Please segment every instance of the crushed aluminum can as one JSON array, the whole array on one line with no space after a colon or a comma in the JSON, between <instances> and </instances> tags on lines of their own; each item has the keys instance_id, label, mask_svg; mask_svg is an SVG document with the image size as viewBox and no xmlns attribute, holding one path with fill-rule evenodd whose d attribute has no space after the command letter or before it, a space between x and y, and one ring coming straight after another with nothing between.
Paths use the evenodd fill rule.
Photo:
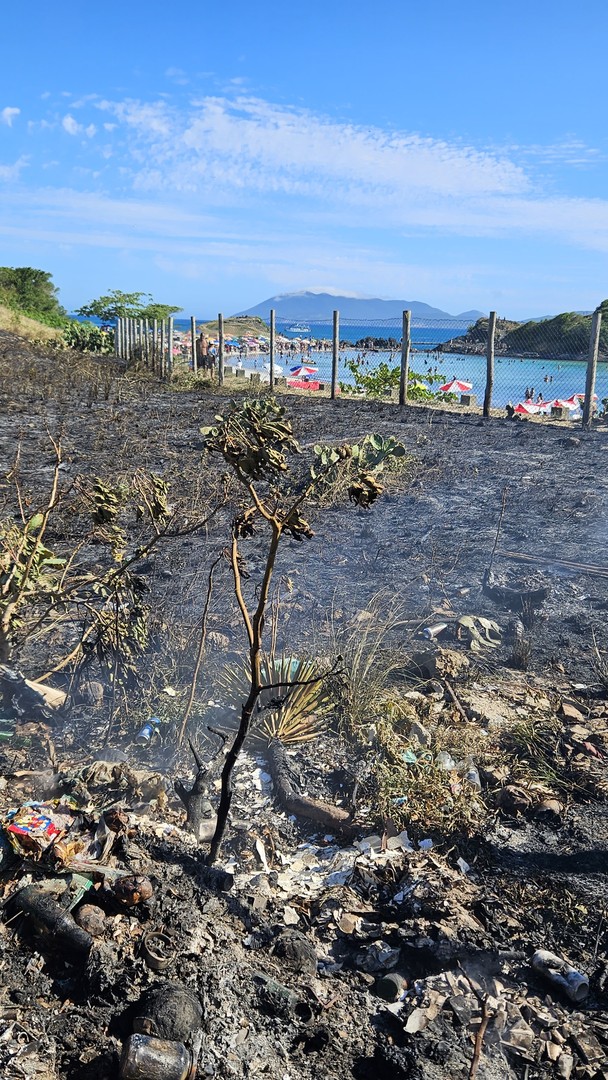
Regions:
<instances>
[{"instance_id":1,"label":"crushed aluminum can","mask_svg":"<svg viewBox=\"0 0 608 1080\"><path fill-rule=\"evenodd\" d=\"M149 718L136 735L133 741L140 746L145 746L149 745L154 737L158 735L161 721L158 717L153 716Z\"/></svg>"}]
</instances>

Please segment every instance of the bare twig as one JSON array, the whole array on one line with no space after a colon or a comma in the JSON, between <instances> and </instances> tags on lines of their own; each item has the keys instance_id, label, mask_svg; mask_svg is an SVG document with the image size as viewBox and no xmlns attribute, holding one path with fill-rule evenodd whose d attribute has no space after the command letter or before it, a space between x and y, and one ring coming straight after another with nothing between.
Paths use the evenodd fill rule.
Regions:
<instances>
[{"instance_id":1,"label":"bare twig","mask_svg":"<svg viewBox=\"0 0 608 1080\"><path fill-rule=\"evenodd\" d=\"M505 512L508 492L508 485L505 485L502 492L501 508L497 525L493 547L491 552L490 559L486 573L486 577L490 577L494 559L499 540L503 520Z\"/></svg>"},{"instance_id":2,"label":"bare twig","mask_svg":"<svg viewBox=\"0 0 608 1080\"><path fill-rule=\"evenodd\" d=\"M205 651L208 616L213 587L213 576L217 567L223 558L221 553L212 564L209 572L207 592L201 622L201 630L198 649L187 701L178 738L178 744L181 745L194 701L198 677Z\"/></svg>"},{"instance_id":3,"label":"bare twig","mask_svg":"<svg viewBox=\"0 0 608 1080\"><path fill-rule=\"evenodd\" d=\"M463 720L467 723L469 718L463 706L455 692L450 682L447 678L443 678L443 682L449 697L456 708L457 711Z\"/></svg>"}]
</instances>

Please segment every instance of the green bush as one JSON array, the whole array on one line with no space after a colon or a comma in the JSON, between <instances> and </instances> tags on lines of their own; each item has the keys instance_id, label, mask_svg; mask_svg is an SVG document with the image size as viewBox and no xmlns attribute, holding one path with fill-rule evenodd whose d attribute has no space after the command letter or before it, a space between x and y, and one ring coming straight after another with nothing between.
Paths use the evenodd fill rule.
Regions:
<instances>
[{"instance_id":1,"label":"green bush","mask_svg":"<svg viewBox=\"0 0 608 1080\"><path fill-rule=\"evenodd\" d=\"M114 350L114 331L105 331L92 323L84 322L70 321L64 330L63 337L66 346L76 351L103 354L111 354Z\"/></svg>"}]
</instances>

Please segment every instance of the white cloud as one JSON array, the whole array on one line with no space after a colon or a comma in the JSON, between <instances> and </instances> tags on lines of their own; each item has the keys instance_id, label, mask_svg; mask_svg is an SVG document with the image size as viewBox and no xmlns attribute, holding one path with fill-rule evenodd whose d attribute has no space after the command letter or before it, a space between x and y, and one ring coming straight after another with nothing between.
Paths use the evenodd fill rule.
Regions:
<instances>
[{"instance_id":1,"label":"white cloud","mask_svg":"<svg viewBox=\"0 0 608 1080\"><path fill-rule=\"evenodd\" d=\"M14 119L20 114L21 110L16 107L11 107L7 106L2 109L0 113L0 121L10 127L11 127Z\"/></svg>"},{"instance_id":2,"label":"white cloud","mask_svg":"<svg viewBox=\"0 0 608 1080\"><path fill-rule=\"evenodd\" d=\"M21 172L29 163L29 159L25 156L21 156L18 160L11 165L0 164L0 181L10 183L18 180Z\"/></svg>"},{"instance_id":3,"label":"white cloud","mask_svg":"<svg viewBox=\"0 0 608 1080\"><path fill-rule=\"evenodd\" d=\"M82 125L77 122L71 114L66 114L62 120L62 127L70 136L75 136L81 133L83 129Z\"/></svg>"}]
</instances>

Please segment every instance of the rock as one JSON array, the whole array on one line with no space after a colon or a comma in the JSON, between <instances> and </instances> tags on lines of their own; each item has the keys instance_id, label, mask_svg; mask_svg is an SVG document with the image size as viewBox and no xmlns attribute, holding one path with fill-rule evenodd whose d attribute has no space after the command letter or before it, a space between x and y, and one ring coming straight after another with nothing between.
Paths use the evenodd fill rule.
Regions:
<instances>
[{"instance_id":1,"label":"rock","mask_svg":"<svg viewBox=\"0 0 608 1080\"><path fill-rule=\"evenodd\" d=\"M570 1080L574 1066L574 1057L569 1054L562 1053L557 1062L557 1075L563 1080Z\"/></svg>"},{"instance_id":2,"label":"rock","mask_svg":"<svg viewBox=\"0 0 608 1080\"><path fill-rule=\"evenodd\" d=\"M431 744L431 734L420 721L416 720L411 723L409 733L411 738L415 739L422 747L428 748Z\"/></svg>"},{"instance_id":3,"label":"rock","mask_svg":"<svg viewBox=\"0 0 608 1080\"><path fill-rule=\"evenodd\" d=\"M560 713L563 718L574 723L579 723L584 722L585 718L582 712L568 701L562 701L560 708Z\"/></svg>"},{"instance_id":4,"label":"rock","mask_svg":"<svg viewBox=\"0 0 608 1080\"><path fill-rule=\"evenodd\" d=\"M564 809L563 804L554 798L544 798L534 809L534 816L538 818L544 818L550 820L556 820L560 819Z\"/></svg>"},{"instance_id":5,"label":"rock","mask_svg":"<svg viewBox=\"0 0 608 1080\"><path fill-rule=\"evenodd\" d=\"M98 706L102 704L104 699L104 689L103 685L100 681L85 679L81 684L79 690L78 698L85 704L93 706Z\"/></svg>"},{"instance_id":6,"label":"rock","mask_svg":"<svg viewBox=\"0 0 608 1080\"><path fill-rule=\"evenodd\" d=\"M522 788L514 784L509 784L500 789L497 796L497 803L502 810L508 814L520 814L528 810L531 804L531 798L527 792Z\"/></svg>"}]
</instances>

